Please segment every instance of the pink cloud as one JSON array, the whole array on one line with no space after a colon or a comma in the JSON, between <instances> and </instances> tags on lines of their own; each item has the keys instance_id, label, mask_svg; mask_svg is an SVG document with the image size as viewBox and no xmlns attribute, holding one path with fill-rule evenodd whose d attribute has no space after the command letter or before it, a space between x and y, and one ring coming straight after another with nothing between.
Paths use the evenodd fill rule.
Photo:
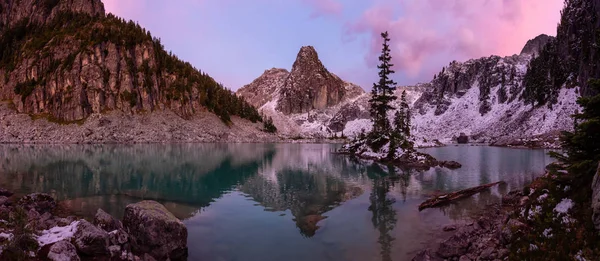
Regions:
<instances>
[{"instance_id":1,"label":"pink cloud","mask_svg":"<svg viewBox=\"0 0 600 261\"><path fill-rule=\"evenodd\" d=\"M331 15L340 15L342 11L343 7L341 3L336 0L303 0L301 1L309 5L314 9L311 15L311 18L314 18L322 16Z\"/></svg>"},{"instance_id":2,"label":"pink cloud","mask_svg":"<svg viewBox=\"0 0 600 261\"><path fill-rule=\"evenodd\" d=\"M519 53L526 41L542 33L554 35L563 4L563 0L488 0L484 1L468 0L388 0L376 2L358 21L346 25L346 38L351 39L357 35L368 34L370 39L370 48L365 58L368 65L374 67L381 49L381 40L379 33L388 30L392 39L391 45L396 71L400 71L417 80L424 75L428 76L437 71L445 64L434 64L442 57L447 58L446 63L453 60L465 60L494 54L504 56Z\"/></svg>"}]
</instances>

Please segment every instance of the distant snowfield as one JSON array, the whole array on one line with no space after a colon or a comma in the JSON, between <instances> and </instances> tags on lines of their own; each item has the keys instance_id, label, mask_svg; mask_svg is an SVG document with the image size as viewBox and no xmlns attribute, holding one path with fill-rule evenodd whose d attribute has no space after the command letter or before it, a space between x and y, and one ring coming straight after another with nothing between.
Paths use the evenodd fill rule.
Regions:
<instances>
[{"instance_id":1,"label":"distant snowfield","mask_svg":"<svg viewBox=\"0 0 600 261\"><path fill-rule=\"evenodd\" d=\"M461 133L471 136L479 136L480 142L489 142L496 138L502 137L515 138L529 138L555 131L568 130L573 127L573 121L570 116L580 109L576 101L578 97L578 88L562 89L559 96L559 102L551 109L547 106L536 108L530 105L526 105L518 99L508 104L497 103L499 97L495 96L499 87L494 87L490 93L494 94L491 111L483 115L479 113L479 88L470 88L462 98L451 98L452 103L446 112L438 116L434 115L435 108L429 108L426 114L422 115L418 114L413 118L413 134L420 138L437 139L444 143L450 142Z\"/></svg>"}]
</instances>

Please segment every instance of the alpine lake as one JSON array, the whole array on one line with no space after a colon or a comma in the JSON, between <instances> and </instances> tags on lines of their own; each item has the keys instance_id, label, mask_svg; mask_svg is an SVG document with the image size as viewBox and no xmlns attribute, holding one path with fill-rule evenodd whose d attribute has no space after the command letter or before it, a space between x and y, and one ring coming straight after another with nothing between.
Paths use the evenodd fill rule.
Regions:
<instances>
[{"instance_id":1,"label":"alpine lake","mask_svg":"<svg viewBox=\"0 0 600 261\"><path fill-rule=\"evenodd\" d=\"M544 167L553 161L544 150L519 149L464 145L419 149L441 160L459 161L464 166L456 170L433 168L427 171L407 171L366 161L360 161L333 153L341 146L330 144L145 144L141 145L0 145L0 186L13 191L19 196L34 192L44 192L53 195L71 214L92 218L98 207L121 219L126 205L146 199L157 200L184 222L188 229L189 260L410 260L417 252L436 240L445 225L466 222L475 214L486 209L487 205L501 200L502 195L514 189L520 189L544 172ZM450 192L497 181L507 182L480 194L443 207L418 211L418 205L434 193Z\"/></svg>"}]
</instances>

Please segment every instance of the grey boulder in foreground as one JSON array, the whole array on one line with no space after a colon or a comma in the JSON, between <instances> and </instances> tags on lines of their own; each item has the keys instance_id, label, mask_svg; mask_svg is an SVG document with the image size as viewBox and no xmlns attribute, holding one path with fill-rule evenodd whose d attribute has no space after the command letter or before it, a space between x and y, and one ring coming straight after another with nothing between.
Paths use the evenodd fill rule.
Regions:
<instances>
[{"instance_id":1,"label":"grey boulder in foreground","mask_svg":"<svg viewBox=\"0 0 600 261\"><path fill-rule=\"evenodd\" d=\"M132 251L137 254L142 253L146 253L159 260L167 259L176 260L182 260L187 258L187 229L184 224L171 213L160 203L153 201L142 201L142 202L131 204L126 207L123 219L123 224L126 230L128 230L131 242Z\"/></svg>"}]
</instances>

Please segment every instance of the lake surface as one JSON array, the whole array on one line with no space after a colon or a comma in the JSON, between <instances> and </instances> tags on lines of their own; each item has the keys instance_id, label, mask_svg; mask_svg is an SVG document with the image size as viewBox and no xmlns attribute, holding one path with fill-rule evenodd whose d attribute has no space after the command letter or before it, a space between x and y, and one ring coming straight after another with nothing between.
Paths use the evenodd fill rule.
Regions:
<instances>
[{"instance_id":1,"label":"lake surface","mask_svg":"<svg viewBox=\"0 0 600 261\"><path fill-rule=\"evenodd\" d=\"M437 168L422 172L408 172L373 163L356 161L344 156L332 154L339 146L327 144L186 144L158 145L0 145L0 185L21 195L32 192L47 192L61 200L61 204L78 215L92 217L99 207L120 218L126 205L144 199L153 199L162 203L188 226L189 260L408 260L438 236L443 225L465 221L475 212L491 203L500 201L501 195L523 186L544 172L544 167L553 161L546 155L547 151L476 146L453 146L420 150L443 160L454 160L463 164L463 168L456 170ZM441 209L429 209L419 212L416 207L432 193L453 191L502 180L508 183Z\"/></svg>"}]
</instances>

